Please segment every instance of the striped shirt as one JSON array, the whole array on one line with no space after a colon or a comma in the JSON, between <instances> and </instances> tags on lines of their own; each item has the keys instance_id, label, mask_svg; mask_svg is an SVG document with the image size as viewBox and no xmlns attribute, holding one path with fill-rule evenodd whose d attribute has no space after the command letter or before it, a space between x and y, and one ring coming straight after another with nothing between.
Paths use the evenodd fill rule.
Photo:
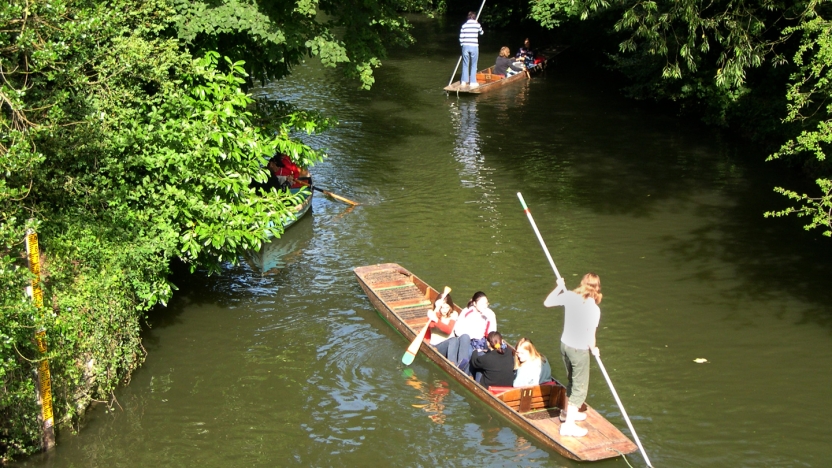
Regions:
<instances>
[{"instance_id":1,"label":"striped shirt","mask_svg":"<svg viewBox=\"0 0 832 468\"><path fill-rule=\"evenodd\" d=\"M461 46L478 46L478 35L483 35L483 30L480 24L475 19L470 19L465 23L464 23L461 29L459 38Z\"/></svg>"}]
</instances>

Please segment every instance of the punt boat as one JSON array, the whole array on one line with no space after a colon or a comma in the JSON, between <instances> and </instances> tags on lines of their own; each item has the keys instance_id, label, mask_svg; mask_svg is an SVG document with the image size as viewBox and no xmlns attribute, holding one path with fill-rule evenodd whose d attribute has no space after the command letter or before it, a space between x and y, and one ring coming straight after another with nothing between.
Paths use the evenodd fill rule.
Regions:
<instances>
[{"instance_id":1,"label":"punt boat","mask_svg":"<svg viewBox=\"0 0 832 468\"><path fill-rule=\"evenodd\" d=\"M422 342L420 349L421 354L431 360L475 396L545 446L567 458L583 461L594 461L612 458L637 451L637 446L599 413L587 405L586 420L578 423L589 431L585 437L561 437L559 431L561 423L558 416L567 401L566 390L560 383L514 388L485 389L426 342ZM362 288L379 314L410 343L427 321L427 313L440 293L404 268L394 263L355 267L354 272Z\"/></svg>"},{"instance_id":2,"label":"punt boat","mask_svg":"<svg viewBox=\"0 0 832 468\"><path fill-rule=\"evenodd\" d=\"M498 88L508 84L517 82L520 80L531 78L526 73L522 72L506 77L499 75L493 74L493 66L477 72L477 81L480 85L476 88L462 87L460 81L456 81L445 87L444 90L450 92L474 94L481 94ZM548 48L539 52L544 60L532 68L528 69L529 74L537 73L546 68L550 60L565 50L568 46L561 45Z\"/></svg>"},{"instance_id":3,"label":"punt boat","mask_svg":"<svg viewBox=\"0 0 832 468\"><path fill-rule=\"evenodd\" d=\"M283 268L286 264L284 258L296 250L297 239L291 240L287 240L286 232L290 227L295 225L310 209L312 205L313 189L308 189L301 203L293 207L293 213L282 220L284 234L279 239L269 234L267 239L258 250L251 249L244 253L244 257L252 266L256 270L262 274L266 274L272 270ZM301 188L290 188L290 194L297 195L301 190ZM307 234L299 235L301 238Z\"/></svg>"}]
</instances>

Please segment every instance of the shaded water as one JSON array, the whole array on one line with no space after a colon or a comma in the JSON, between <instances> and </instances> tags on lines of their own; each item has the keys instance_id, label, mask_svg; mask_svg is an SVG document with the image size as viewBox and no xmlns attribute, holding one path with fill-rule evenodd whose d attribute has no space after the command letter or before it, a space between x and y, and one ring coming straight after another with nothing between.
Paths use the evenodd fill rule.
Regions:
<instances>
[{"instance_id":1,"label":"shaded water","mask_svg":"<svg viewBox=\"0 0 832 468\"><path fill-rule=\"evenodd\" d=\"M830 458L828 428L832 410L828 403L832 290L824 267L832 257L831 242L800 230L795 220L764 220L761 213L784 205L770 187L792 183L738 144L690 123L639 108L564 55L544 76L472 99L441 93L454 61L456 27L419 20L416 46L384 62L372 92L357 92L355 84L313 64L300 67L292 78L261 90L337 116L342 125L317 139L333 157L312 169L318 185L363 203L354 210L317 195L311 212L270 251L277 268L265 275L247 263L227 268L221 277L177 275L180 291L167 309L155 313L145 339L148 361L116 395L120 406L108 414L101 407L91 410L79 435L60 432L58 449L48 457L33 457L20 466L580 466L544 449L464 391L422 357L407 372L399 362L407 343L375 313L350 271L358 265L397 261L436 287L449 284L458 303L477 290L486 290L504 333L511 342L527 335L552 359L555 376L564 377L556 356L563 317L541 306L555 279L514 194L522 191L569 287L590 269L600 274L605 292L598 341L606 365L654 466L824 466ZM588 402L626 433L626 427L598 369L593 367ZM496 51L506 37L491 36L482 49ZM621 458L592 466L627 466ZM629 462L643 464L636 453Z\"/></svg>"}]
</instances>

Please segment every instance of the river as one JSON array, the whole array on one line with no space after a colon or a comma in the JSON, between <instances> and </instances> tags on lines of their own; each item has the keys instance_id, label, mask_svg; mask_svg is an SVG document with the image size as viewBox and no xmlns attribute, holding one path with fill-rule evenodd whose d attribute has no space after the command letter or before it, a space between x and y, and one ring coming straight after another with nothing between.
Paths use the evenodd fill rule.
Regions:
<instances>
[{"instance_id":1,"label":"river","mask_svg":"<svg viewBox=\"0 0 832 468\"><path fill-rule=\"evenodd\" d=\"M552 361L556 378L565 376L557 354L563 312L541 306L555 279L515 195L521 190L569 287L587 270L600 274L604 295L598 341L604 361L654 467L756 467L827 466L828 460L832 347L832 294L827 267L832 259L832 240L802 230L798 219L764 219L761 213L787 204L771 187L798 184L777 166L760 162L766 156L719 132L625 99L597 70L584 65L567 51L542 76L477 97L447 96L442 90L456 59L456 25L417 18L417 44L384 61L371 92L312 61L297 68L291 78L257 90L338 117L340 126L313 139L332 156L312 169L319 186L362 203L354 209L316 194L311 212L269 249L269 272L243 262L216 276L177 274L173 279L180 289L167 308L153 311L143 340L149 356L130 383L116 392L118 404L109 412L102 405L91 409L77 434L61 429L56 451L22 461L16 466L75 467L192 466L479 466L584 467L545 449L471 396L422 356L408 370L399 362L407 343L377 315L357 284L353 267L384 262L398 262L436 287L451 285L455 301L462 304L478 289L486 292L509 341L529 336ZM588 402L624 432L630 434L599 370L593 365ZM518 45L518 38L496 33L484 36L482 67L501 45ZM592 464L600 468L627 466L621 458ZM644 466L638 453L627 456L632 466Z\"/></svg>"}]
</instances>

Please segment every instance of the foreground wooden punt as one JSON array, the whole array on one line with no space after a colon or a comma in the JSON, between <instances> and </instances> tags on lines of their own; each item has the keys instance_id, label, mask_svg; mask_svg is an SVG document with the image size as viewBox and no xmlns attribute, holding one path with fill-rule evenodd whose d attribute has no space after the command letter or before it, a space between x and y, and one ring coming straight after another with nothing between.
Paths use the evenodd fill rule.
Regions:
<instances>
[{"instance_id":1,"label":"foreground wooden punt","mask_svg":"<svg viewBox=\"0 0 832 468\"><path fill-rule=\"evenodd\" d=\"M475 94L479 94L487 92L511 83L528 78L526 74L522 72L508 77L504 77L492 74L493 66L477 72L477 80L480 85L476 88L461 87L461 81L456 81L444 88L445 91L460 93ZM537 66L529 70L529 74L534 74L546 68L549 62L557 55L564 51L569 46L555 46L544 50L539 53L546 59Z\"/></svg>"},{"instance_id":2,"label":"foreground wooden punt","mask_svg":"<svg viewBox=\"0 0 832 468\"><path fill-rule=\"evenodd\" d=\"M517 388L495 395L483 388L428 344L423 342L420 351L481 400L496 410L506 418L546 446L564 456L576 460L593 461L611 458L637 451L637 446L595 410L587 406L587 420L578 424L590 431L587 436L579 438L560 436L559 408L566 404L566 389L560 385L545 385ZM437 291L404 268L394 263L357 267L354 271L363 290L382 317L404 336L407 341L412 341L427 320L426 313L439 295Z\"/></svg>"}]
</instances>

